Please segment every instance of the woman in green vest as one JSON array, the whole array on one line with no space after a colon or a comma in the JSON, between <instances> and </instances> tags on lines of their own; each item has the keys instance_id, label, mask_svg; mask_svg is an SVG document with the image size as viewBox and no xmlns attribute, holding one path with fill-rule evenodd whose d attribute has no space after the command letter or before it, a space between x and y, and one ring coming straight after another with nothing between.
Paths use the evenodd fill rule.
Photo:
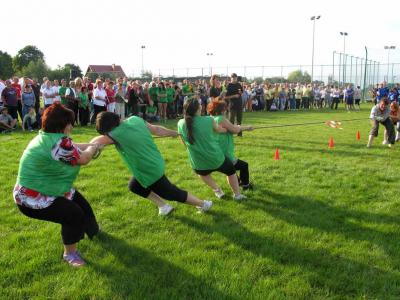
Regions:
<instances>
[{"instance_id":1,"label":"woman in green vest","mask_svg":"<svg viewBox=\"0 0 400 300\"><path fill-rule=\"evenodd\" d=\"M213 118L209 116L201 116L201 107L198 99L188 99L184 105L184 118L178 122L178 131L182 138L187 148L190 163L192 168L200 177L205 183L211 187L218 198L222 198L225 195L221 188L217 185L211 176L211 172L218 171L225 174L233 192L235 200L242 200L247 197L241 194L235 168L229 158L225 156L218 143L218 133L226 133L227 130L217 125Z\"/></svg>"},{"instance_id":2,"label":"woman in green vest","mask_svg":"<svg viewBox=\"0 0 400 300\"><path fill-rule=\"evenodd\" d=\"M99 228L94 214L90 205L82 195L72 186L80 170L80 165L86 165L99 151L99 145L73 143L69 136L72 130L74 122L74 112L57 103L46 108L42 117L42 129L39 133L29 144L21 156L17 180L13 193L14 199L20 211L25 215L32 218L61 224L61 233L64 246L64 252L63 259L76 268L86 264L77 251L77 243L84 238L85 233L91 238L98 233Z\"/></svg>"},{"instance_id":3,"label":"woman in green vest","mask_svg":"<svg viewBox=\"0 0 400 300\"><path fill-rule=\"evenodd\" d=\"M242 185L243 190L252 189L253 187L249 180L249 172L248 163L237 158L234 153L234 147L233 134L237 134L243 131L249 131L253 130L253 127L249 126L234 125L224 116L226 109L226 102L222 101L218 97L208 104L208 112L214 119L217 124L228 131L226 133L222 133L218 135L218 139L219 145L225 156L229 158L232 162L236 170L240 172L240 180L239 185Z\"/></svg>"},{"instance_id":4,"label":"woman in green vest","mask_svg":"<svg viewBox=\"0 0 400 300\"><path fill-rule=\"evenodd\" d=\"M129 190L143 198L147 198L159 207L159 215L164 216L169 214L174 208L170 205L165 203L162 199L176 201L192 205L198 208L200 212L204 212L210 209L212 205L212 201L203 201L172 184L165 175L165 163L158 149L153 140L152 134L157 136L166 137L177 137L177 132L161 126L157 126L147 123L141 118L133 116L121 122L120 118L117 114L110 112L104 112L99 114L96 120L96 130L103 135L95 138L90 142L102 145L107 145L114 144L118 152L130 171L133 175L129 183Z\"/></svg>"}]
</instances>

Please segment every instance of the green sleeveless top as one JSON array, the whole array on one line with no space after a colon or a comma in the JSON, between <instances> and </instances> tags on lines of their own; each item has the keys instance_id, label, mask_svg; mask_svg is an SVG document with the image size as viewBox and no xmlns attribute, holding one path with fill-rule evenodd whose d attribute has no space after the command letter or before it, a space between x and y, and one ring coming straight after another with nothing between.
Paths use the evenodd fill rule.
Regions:
<instances>
[{"instance_id":1,"label":"green sleeveless top","mask_svg":"<svg viewBox=\"0 0 400 300\"><path fill-rule=\"evenodd\" d=\"M131 172L142 186L147 188L158 180L164 175L165 169L165 163L157 147L154 142L149 130L146 125L143 119L135 116L133 116L121 122L119 126L113 129L109 134L110 138L116 142L116 149Z\"/></svg>"},{"instance_id":2,"label":"green sleeveless top","mask_svg":"<svg viewBox=\"0 0 400 300\"><path fill-rule=\"evenodd\" d=\"M18 170L17 184L49 196L64 196L65 193L70 191L80 169L80 165L73 165L54 159L52 155L52 151L66 134L60 133L48 133L40 131L38 135L31 141L25 150L20 160L19 171Z\"/></svg>"},{"instance_id":3,"label":"green sleeveless top","mask_svg":"<svg viewBox=\"0 0 400 300\"><path fill-rule=\"evenodd\" d=\"M223 133L218 135L219 140L218 138L219 145L223 152L225 156L229 158L233 163L237 160L234 154L234 144L233 137L232 133L226 132L228 133ZM220 116L215 116L213 117L218 125L226 118L222 115L218 115Z\"/></svg>"},{"instance_id":4,"label":"green sleeveless top","mask_svg":"<svg viewBox=\"0 0 400 300\"><path fill-rule=\"evenodd\" d=\"M192 169L197 170L213 170L218 168L223 164L225 157L218 143L218 133L215 133L213 127L213 118L208 116L195 116L193 124L193 133L195 141L193 145L189 143L187 135L186 124L184 119L181 119L178 123L178 131L181 135L184 141L188 151L189 159Z\"/></svg>"}]
</instances>

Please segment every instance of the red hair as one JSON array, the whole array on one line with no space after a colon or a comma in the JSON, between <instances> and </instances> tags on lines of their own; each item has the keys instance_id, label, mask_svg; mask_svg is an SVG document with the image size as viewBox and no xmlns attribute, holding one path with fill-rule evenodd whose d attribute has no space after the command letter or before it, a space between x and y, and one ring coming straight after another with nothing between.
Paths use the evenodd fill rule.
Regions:
<instances>
[{"instance_id":1,"label":"red hair","mask_svg":"<svg viewBox=\"0 0 400 300\"><path fill-rule=\"evenodd\" d=\"M74 112L59 103L55 103L45 109L42 118L42 131L50 133L63 133L68 124L73 125L75 120Z\"/></svg>"},{"instance_id":2,"label":"red hair","mask_svg":"<svg viewBox=\"0 0 400 300\"><path fill-rule=\"evenodd\" d=\"M208 113L211 115L215 116L222 115L226 108L226 104L225 101L221 100L217 97L216 97L208 104L207 109Z\"/></svg>"}]
</instances>

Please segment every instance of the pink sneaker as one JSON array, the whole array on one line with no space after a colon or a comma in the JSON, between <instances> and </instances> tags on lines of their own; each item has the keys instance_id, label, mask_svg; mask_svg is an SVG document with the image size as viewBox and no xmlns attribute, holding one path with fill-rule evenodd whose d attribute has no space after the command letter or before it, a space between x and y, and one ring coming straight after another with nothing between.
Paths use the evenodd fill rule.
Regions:
<instances>
[{"instance_id":1,"label":"pink sneaker","mask_svg":"<svg viewBox=\"0 0 400 300\"><path fill-rule=\"evenodd\" d=\"M70 265L74 267L80 267L85 265L86 264L84 260L80 257L79 253L77 251L69 254L65 254L63 255L63 259Z\"/></svg>"}]
</instances>

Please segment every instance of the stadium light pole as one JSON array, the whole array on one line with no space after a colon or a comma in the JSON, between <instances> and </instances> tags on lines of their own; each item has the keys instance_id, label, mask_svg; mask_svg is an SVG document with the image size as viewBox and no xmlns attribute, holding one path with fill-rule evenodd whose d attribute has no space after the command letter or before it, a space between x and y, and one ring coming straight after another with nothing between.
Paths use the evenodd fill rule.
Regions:
<instances>
[{"instance_id":1,"label":"stadium light pole","mask_svg":"<svg viewBox=\"0 0 400 300\"><path fill-rule=\"evenodd\" d=\"M313 78L314 64L314 54L315 30L315 24L316 20L320 19L322 17L319 15L317 16L313 16L309 19L312 21L313 21L313 29L312 46L312 62L311 79L311 83L313 82Z\"/></svg>"},{"instance_id":2,"label":"stadium light pole","mask_svg":"<svg viewBox=\"0 0 400 300\"><path fill-rule=\"evenodd\" d=\"M141 45L141 57L142 71L141 73L143 74L141 74L143 77L144 73L144 53L145 45Z\"/></svg>"},{"instance_id":3,"label":"stadium light pole","mask_svg":"<svg viewBox=\"0 0 400 300\"><path fill-rule=\"evenodd\" d=\"M214 54L210 52L206 53L206 54L208 58L209 68L209 74L211 78L212 75L211 60L211 58Z\"/></svg>"},{"instance_id":4,"label":"stadium light pole","mask_svg":"<svg viewBox=\"0 0 400 300\"><path fill-rule=\"evenodd\" d=\"M387 75L386 80L388 84L389 82L389 72L390 66L389 68L390 60L390 50L392 50L396 49L396 46L384 46L384 49L388 51L387 66Z\"/></svg>"},{"instance_id":5,"label":"stadium light pole","mask_svg":"<svg viewBox=\"0 0 400 300\"><path fill-rule=\"evenodd\" d=\"M343 48L343 85L345 85L346 75L346 36L348 36L348 33L346 32L340 32L340 35L343 36L344 45Z\"/></svg>"}]
</instances>

